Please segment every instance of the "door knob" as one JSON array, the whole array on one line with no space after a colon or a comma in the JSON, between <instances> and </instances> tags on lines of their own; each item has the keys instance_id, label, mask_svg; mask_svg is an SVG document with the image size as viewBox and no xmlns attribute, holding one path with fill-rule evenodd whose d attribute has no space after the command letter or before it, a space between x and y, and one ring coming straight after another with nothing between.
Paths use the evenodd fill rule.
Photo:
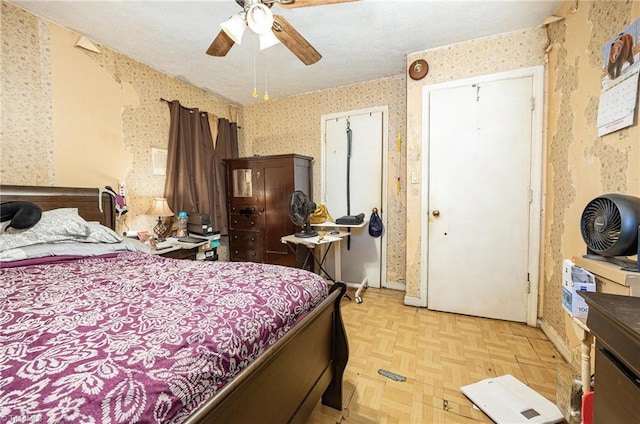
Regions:
<instances>
[{"instance_id":1,"label":"door knob","mask_svg":"<svg viewBox=\"0 0 640 424\"><path fill-rule=\"evenodd\" d=\"M433 216L436 217L440 216L440 211L438 210L434 210L432 213Z\"/></svg>"}]
</instances>

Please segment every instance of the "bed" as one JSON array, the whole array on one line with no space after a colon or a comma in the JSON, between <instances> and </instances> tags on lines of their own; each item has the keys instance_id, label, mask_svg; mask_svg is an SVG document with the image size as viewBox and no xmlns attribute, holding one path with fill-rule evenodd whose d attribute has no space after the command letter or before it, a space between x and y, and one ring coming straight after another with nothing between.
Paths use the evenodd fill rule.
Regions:
<instances>
[{"instance_id":1,"label":"bed","mask_svg":"<svg viewBox=\"0 0 640 424\"><path fill-rule=\"evenodd\" d=\"M348 358L348 343L340 311L340 302L347 288L339 283L327 290L326 283L307 271L265 264L201 262L163 258L138 251L126 251L92 256L30 259L0 263L0 422L20 422L35 421L235 423L271 423L304 422L318 402L342 410L342 379ZM87 221L96 221L112 229L115 222L111 197L102 194L102 212L98 206L98 189L10 186L0 184L0 202L21 200L36 203L45 211L73 208Z\"/></svg>"}]
</instances>

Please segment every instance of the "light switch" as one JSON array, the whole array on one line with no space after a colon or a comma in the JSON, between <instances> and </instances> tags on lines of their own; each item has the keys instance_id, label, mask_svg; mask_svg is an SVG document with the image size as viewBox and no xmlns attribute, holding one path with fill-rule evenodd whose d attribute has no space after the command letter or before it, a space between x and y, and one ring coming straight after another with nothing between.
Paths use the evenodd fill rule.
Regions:
<instances>
[{"instance_id":1,"label":"light switch","mask_svg":"<svg viewBox=\"0 0 640 424\"><path fill-rule=\"evenodd\" d=\"M411 175L411 183L414 184L418 184L419 181L418 176L416 172L412 172Z\"/></svg>"}]
</instances>

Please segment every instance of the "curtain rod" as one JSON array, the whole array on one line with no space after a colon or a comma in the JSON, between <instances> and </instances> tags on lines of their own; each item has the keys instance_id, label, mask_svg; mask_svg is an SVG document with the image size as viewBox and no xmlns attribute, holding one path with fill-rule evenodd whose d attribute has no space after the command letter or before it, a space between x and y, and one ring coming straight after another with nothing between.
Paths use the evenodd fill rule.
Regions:
<instances>
[{"instance_id":1,"label":"curtain rod","mask_svg":"<svg viewBox=\"0 0 640 424\"><path fill-rule=\"evenodd\" d=\"M172 101L170 101L162 97L160 97L160 101L166 102L168 104L172 103ZM198 109L196 108L190 108L184 107L187 109L191 111ZM200 111L203 113L207 113L208 115L208 112ZM241 129L241 127L239 126L236 127L239 129ZM185 107L182 105L181 105L181 106ZM218 118L218 116L215 117Z\"/></svg>"},{"instance_id":2,"label":"curtain rod","mask_svg":"<svg viewBox=\"0 0 640 424\"><path fill-rule=\"evenodd\" d=\"M197 110L199 108L189 108L181 104L180 104L183 108L184 106L186 110L187 109L191 111ZM161 97L160 100L166 102L167 104L171 104L172 102L172 101L165 99ZM207 113L208 112L202 111L203 112Z\"/></svg>"}]
</instances>

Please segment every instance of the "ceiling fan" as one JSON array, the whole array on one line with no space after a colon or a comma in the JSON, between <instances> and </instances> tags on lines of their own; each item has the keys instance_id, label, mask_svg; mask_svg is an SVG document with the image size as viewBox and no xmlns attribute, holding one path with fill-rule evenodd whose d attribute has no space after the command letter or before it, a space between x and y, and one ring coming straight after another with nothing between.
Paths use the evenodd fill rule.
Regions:
<instances>
[{"instance_id":1,"label":"ceiling fan","mask_svg":"<svg viewBox=\"0 0 640 424\"><path fill-rule=\"evenodd\" d=\"M280 7L289 8L313 6L354 1L358 0L234 0L244 9L220 25L222 28L206 52L208 55L221 57L226 55L235 43L240 44L243 33L247 26L259 37L261 51L280 42L285 46L306 65L310 65L320 60L322 56L308 41L293 28L285 18L279 15L273 15L270 9L276 2Z\"/></svg>"}]
</instances>

